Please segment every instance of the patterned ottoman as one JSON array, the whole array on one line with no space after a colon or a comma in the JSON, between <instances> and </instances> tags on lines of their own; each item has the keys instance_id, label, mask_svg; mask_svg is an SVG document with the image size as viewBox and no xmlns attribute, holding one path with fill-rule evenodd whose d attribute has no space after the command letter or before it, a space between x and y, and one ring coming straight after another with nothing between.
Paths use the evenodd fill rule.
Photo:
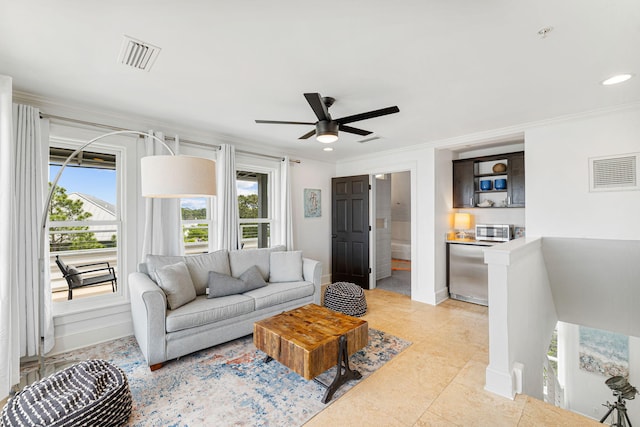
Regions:
<instances>
[{"instance_id":1,"label":"patterned ottoman","mask_svg":"<svg viewBox=\"0 0 640 427\"><path fill-rule=\"evenodd\" d=\"M337 282L327 286L324 297L324 306L332 310L340 312L348 315L360 317L366 314L367 308L366 299L362 288L354 283L346 282Z\"/></svg>"},{"instance_id":2,"label":"patterned ottoman","mask_svg":"<svg viewBox=\"0 0 640 427\"><path fill-rule=\"evenodd\" d=\"M127 379L123 371L103 360L86 360L55 373L26 387L9 400L2 411L0 422L0 426L33 426L37 425L56 426L120 426L126 424L130 416L132 408L132 399Z\"/></svg>"}]
</instances>

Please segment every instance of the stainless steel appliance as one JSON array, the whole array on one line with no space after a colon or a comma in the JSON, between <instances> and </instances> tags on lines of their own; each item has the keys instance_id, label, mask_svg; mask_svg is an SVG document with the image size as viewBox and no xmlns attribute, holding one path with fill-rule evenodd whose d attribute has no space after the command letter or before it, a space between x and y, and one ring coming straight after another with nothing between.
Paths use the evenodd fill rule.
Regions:
<instances>
[{"instance_id":1,"label":"stainless steel appliance","mask_svg":"<svg viewBox=\"0 0 640 427\"><path fill-rule=\"evenodd\" d=\"M476 236L476 240L481 241L486 241L505 242L511 240L513 237L513 225L505 224L476 224L475 228Z\"/></svg>"},{"instance_id":2,"label":"stainless steel appliance","mask_svg":"<svg viewBox=\"0 0 640 427\"><path fill-rule=\"evenodd\" d=\"M491 242L484 242L476 244L468 244L454 243L448 242L448 258L449 262L448 275L449 293L451 298L483 305L488 306L488 268L484 261L484 249L495 244Z\"/></svg>"}]
</instances>

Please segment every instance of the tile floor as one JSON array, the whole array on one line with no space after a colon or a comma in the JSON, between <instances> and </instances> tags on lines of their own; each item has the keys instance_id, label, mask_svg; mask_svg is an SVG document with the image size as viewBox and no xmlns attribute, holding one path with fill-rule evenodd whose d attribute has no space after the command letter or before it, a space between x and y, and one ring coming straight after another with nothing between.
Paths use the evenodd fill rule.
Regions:
<instances>
[{"instance_id":1,"label":"tile floor","mask_svg":"<svg viewBox=\"0 0 640 427\"><path fill-rule=\"evenodd\" d=\"M344 426L518 426L603 426L597 422L523 395L518 395L514 401L495 395L484 390L485 369L488 363L488 308L449 299L436 307L416 302L406 296L383 290L377 289L366 292L369 309L365 318L371 328L380 329L411 341L413 345L310 420L305 427Z\"/></svg>"}]
</instances>

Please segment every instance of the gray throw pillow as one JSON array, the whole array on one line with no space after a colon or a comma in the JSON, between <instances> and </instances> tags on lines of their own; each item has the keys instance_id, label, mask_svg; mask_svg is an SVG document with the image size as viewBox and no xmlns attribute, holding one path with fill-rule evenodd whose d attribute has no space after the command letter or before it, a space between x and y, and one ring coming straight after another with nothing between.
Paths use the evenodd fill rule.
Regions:
<instances>
[{"instance_id":1,"label":"gray throw pillow","mask_svg":"<svg viewBox=\"0 0 640 427\"><path fill-rule=\"evenodd\" d=\"M209 278L208 282L209 292L208 298L214 298L243 293L262 287L267 286L259 270L256 266L252 266L237 278L233 277L213 271L209 272Z\"/></svg>"},{"instance_id":2,"label":"gray throw pillow","mask_svg":"<svg viewBox=\"0 0 640 427\"><path fill-rule=\"evenodd\" d=\"M179 263L164 266L157 269L156 272L157 284L163 290L166 295L169 309L174 310L196 298L196 292L188 268L184 262L177 262Z\"/></svg>"},{"instance_id":3,"label":"gray throw pillow","mask_svg":"<svg viewBox=\"0 0 640 427\"><path fill-rule=\"evenodd\" d=\"M82 279L78 269L73 266L69 265L67 269L68 275L72 275L69 278L72 284L72 287L78 287L82 285Z\"/></svg>"},{"instance_id":4,"label":"gray throw pillow","mask_svg":"<svg viewBox=\"0 0 640 427\"><path fill-rule=\"evenodd\" d=\"M270 275L269 279L270 283L285 282L303 281L303 270L302 251L286 251L282 252L272 252L270 255Z\"/></svg>"}]
</instances>

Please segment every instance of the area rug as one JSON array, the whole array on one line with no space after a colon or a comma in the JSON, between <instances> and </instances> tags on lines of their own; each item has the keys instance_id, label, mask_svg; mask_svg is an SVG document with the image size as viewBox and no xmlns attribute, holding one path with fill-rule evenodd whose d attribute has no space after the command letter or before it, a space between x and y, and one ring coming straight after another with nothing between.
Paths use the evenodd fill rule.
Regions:
<instances>
[{"instance_id":1,"label":"area rug","mask_svg":"<svg viewBox=\"0 0 640 427\"><path fill-rule=\"evenodd\" d=\"M308 381L277 362L264 363L265 354L255 348L251 335L192 354L167 363L161 369L151 372L146 364L134 337L128 337L52 357L47 361L74 359L104 359L123 369L128 377L133 399L133 409L129 424L137 426L201 426L205 425L234 426L299 426L346 393L359 381L350 381L337 390L332 400L326 405L321 402L325 389L313 381ZM361 381L409 346L410 342L378 330L369 329L369 344L350 358L351 366L362 374ZM325 383L330 383L335 373L335 367L317 377Z\"/></svg>"}]
</instances>

